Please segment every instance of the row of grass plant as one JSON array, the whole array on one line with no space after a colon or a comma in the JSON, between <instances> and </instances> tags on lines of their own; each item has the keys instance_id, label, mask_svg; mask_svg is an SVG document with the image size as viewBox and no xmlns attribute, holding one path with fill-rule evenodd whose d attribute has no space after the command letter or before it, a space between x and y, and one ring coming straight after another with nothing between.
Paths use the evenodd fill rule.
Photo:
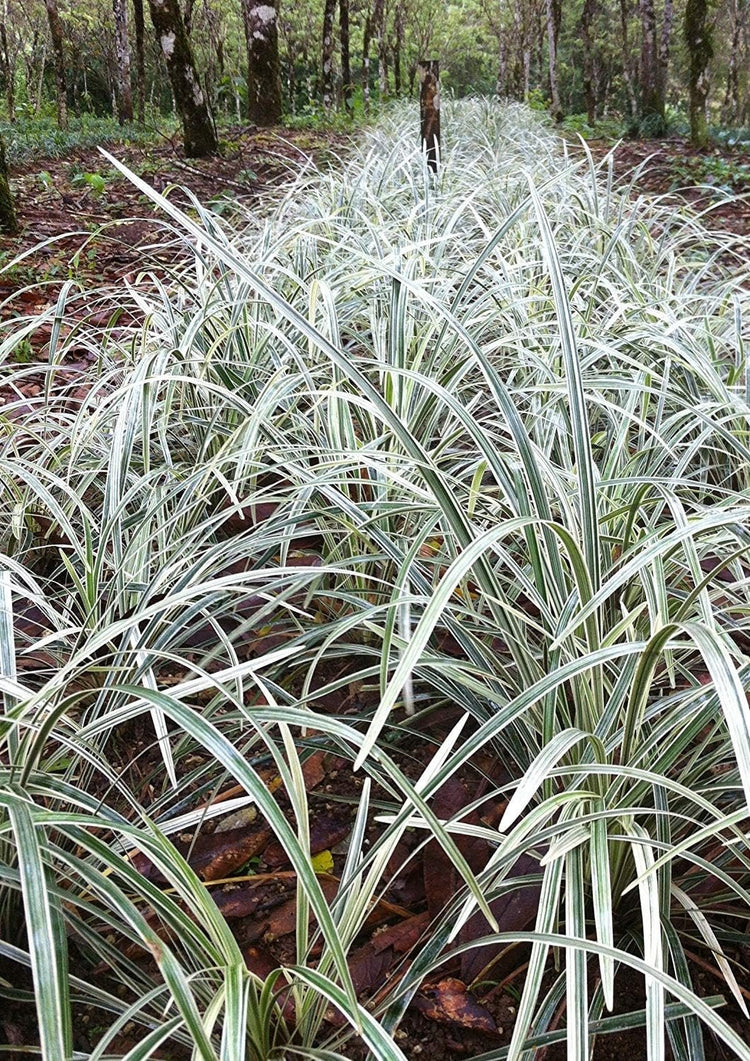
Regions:
<instances>
[{"instance_id":1,"label":"row of grass plant","mask_svg":"<svg viewBox=\"0 0 750 1061\"><path fill-rule=\"evenodd\" d=\"M531 948L512 1041L483 1059L533 1057L564 1001L568 1058L583 1058L597 1029L627 1029L631 1014L609 1018L624 968L644 979L648 1060L701 1061L708 1033L747 1060L750 1046L699 991L686 950L702 950L722 972L727 995L741 1011L749 892L750 714L747 701L750 469L747 246L711 236L710 221L615 188L610 162L574 159L530 111L475 101L451 107L439 179L412 146L413 113L398 109L333 172L301 174L262 221L253 215L229 228L198 205L190 217L131 175L193 250L191 263L164 282L148 274L115 294L143 323L102 330L80 322L82 295L69 286L43 320L4 325L4 387L18 391L0 416L2 758L0 765L3 960L29 973L0 984L4 996L36 1003L43 1057L149 1058L172 1042L205 1059L342 1056L350 1036L362 1037L376 1058L402 1057L394 1033L418 985L457 954L459 929L479 907L487 917L487 940ZM260 983L200 879L168 840L227 809L212 797L235 784L267 819L298 875L296 963ZM406 829L437 839L458 865L466 887L373 1008L357 999L346 962ZM336 900L328 903L309 859L309 804L300 763L321 744L348 758L366 778ZM430 798L481 751L501 762L512 781L493 795L509 802L498 828L437 819ZM534 931L505 931L489 910L526 855L538 860L541 897ZM399 740L448 703L463 716L417 781L399 766ZM12 363L15 345L53 323L44 391L30 400L23 384L38 367ZM98 1008L105 1031L88 1054L72 1051L72 1012L78 1003ZM378 689L375 708L337 714L325 706L343 683ZM464 862L455 839L472 827L495 851L478 876ZM127 764L121 752L139 725L158 741L159 756ZM170 887L158 889L134 870L134 849L154 861ZM281 780L294 814L284 815L264 780L269 764ZM65 375L65 356L97 355L89 374ZM140 1046L120 1050L119 1031L134 1022L143 1028ZM277 988L290 984L295 1022L283 1018ZM156 975L124 944L139 945L154 957ZM367 829L375 812L384 828L372 844ZM331 1005L345 1016L345 1026L325 1022Z\"/></svg>"}]
</instances>

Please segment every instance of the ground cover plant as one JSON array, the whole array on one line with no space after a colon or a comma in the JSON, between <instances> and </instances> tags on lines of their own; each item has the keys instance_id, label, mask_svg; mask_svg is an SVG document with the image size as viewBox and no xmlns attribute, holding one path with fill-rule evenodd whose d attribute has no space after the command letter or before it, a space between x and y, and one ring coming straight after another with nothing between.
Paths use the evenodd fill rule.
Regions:
<instances>
[{"instance_id":1,"label":"ground cover plant","mask_svg":"<svg viewBox=\"0 0 750 1061\"><path fill-rule=\"evenodd\" d=\"M166 279L145 275L116 291L120 317L81 319L82 296L69 284L39 319L12 318L3 325L1 667L4 707L0 772L3 996L34 1007L44 1058L417 1057L423 1046L408 1033L418 1018L451 1030L445 1049L493 1059L588 1055L589 1045L640 1027L642 1057L747 1057L750 739L748 699L748 282L746 244L712 236L703 219L616 189L610 160L573 157L534 113L478 100L452 107L437 180L412 145L414 113L399 108L335 171L301 174L266 219L226 222L196 203L187 212L131 174L193 256ZM23 389L32 367L14 355L38 328L50 329L42 390L32 398ZM707 968L717 975L710 993L696 973Z\"/></svg>"}]
</instances>

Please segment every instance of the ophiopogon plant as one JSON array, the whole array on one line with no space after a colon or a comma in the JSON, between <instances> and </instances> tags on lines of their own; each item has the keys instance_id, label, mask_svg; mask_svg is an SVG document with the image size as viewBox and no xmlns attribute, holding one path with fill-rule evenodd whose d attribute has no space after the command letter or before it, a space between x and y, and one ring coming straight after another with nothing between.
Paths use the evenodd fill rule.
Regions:
<instances>
[{"instance_id":1,"label":"ophiopogon plant","mask_svg":"<svg viewBox=\"0 0 750 1061\"><path fill-rule=\"evenodd\" d=\"M503 951L528 961L511 1043L484 1057L523 1057L564 1035L570 1058L583 1057L596 1035L646 1024L648 1057L701 1058L706 1027L743 1058L749 1047L695 985L695 957L716 967L740 1010L748 892L747 815L750 755L745 659L748 645L746 288L728 249L694 217L614 188L611 165L574 160L526 110L472 102L455 106L438 181L404 140L411 115L398 111L338 168L282 191L266 219L225 227L202 206L192 218L130 175L193 246L193 259L169 278L119 292L144 323L127 329L76 328L100 357L85 397L60 384L56 357L45 366L46 391L36 400L22 396L26 365L5 368L20 416L4 421L2 507L7 519L3 583L3 880L9 925L3 955L30 968L45 1057L69 1057L71 1003L99 1006L106 1028L89 1056L150 1057L169 1042L207 1058L338 1055L356 1031L377 1057L400 1056L392 1036L419 986L470 947L487 950L486 981ZM254 973L205 884L170 839L216 817L225 786L238 785L285 850L295 875L295 954L284 972ZM456 898L367 1010L351 979L351 956L407 830L436 841L460 868ZM305 760L318 741L368 775L334 896L312 869ZM497 822L436 814L442 786L472 770L481 755L503 769L476 801L508 802ZM396 751L445 709L458 717L449 735L414 776ZM498 897L533 885L540 889L535 925L498 920ZM645 1009L610 1015L625 968L644 982ZM486 863L477 870L462 855L465 836L487 842ZM146 1027L142 1045L124 1047L119 1033L132 1020ZM355 708L330 709L342 688L365 690ZM136 850L160 871L156 884L133 865ZM108 970L99 987L81 976L79 963ZM478 908L485 915L480 937L460 935ZM7 357L27 331L16 322L1 348ZM267 770L280 781L286 804L269 793Z\"/></svg>"}]
</instances>

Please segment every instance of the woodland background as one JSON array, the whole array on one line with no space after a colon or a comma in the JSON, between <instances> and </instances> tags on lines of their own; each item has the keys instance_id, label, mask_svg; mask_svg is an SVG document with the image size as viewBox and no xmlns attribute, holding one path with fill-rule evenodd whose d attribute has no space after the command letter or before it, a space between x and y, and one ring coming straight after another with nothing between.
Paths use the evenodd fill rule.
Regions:
<instances>
[{"instance_id":1,"label":"woodland background","mask_svg":"<svg viewBox=\"0 0 750 1061\"><path fill-rule=\"evenodd\" d=\"M312 0L277 5L244 0L163 0L3 0L0 21L0 80L4 126L54 116L63 128L71 114L152 123L182 104L167 73L163 41L173 21L182 25L176 36L188 46L184 55L169 55L170 61L192 62L214 121L242 119L247 115L257 124L317 122L339 110L356 117L376 101L416 93L419 59L440 58L444 94L494 93L550 110L556 118L575 115L582 132L601 121L641 135L659 135L671 121L693 117L693 141L704 144L707 132L702 120L739 129L750 122L750 3L746 0L500 0L454 0L438 5L429 0ZM169 26L160 37L154 25ZM272 40L259 41L268 27Z\"/></svg>"}]
</instances>

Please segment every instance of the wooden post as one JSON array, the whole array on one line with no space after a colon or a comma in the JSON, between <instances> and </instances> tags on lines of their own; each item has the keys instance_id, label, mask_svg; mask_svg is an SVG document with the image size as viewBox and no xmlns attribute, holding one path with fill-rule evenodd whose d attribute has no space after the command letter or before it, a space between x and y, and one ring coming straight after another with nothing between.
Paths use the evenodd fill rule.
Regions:
<instances>
[{"instance_id":1,"label":"wooden post","mask_svg":"<svg viewBox=\"0 0 750 1061\"><path fill-rule=\"evenodd\" d=\"M439 60L421 60L418 67L420 83L420 121L421 137L420 141L426 151L427 163L432 172L437 173L440 138L440 105Z\"/></svg>"}]
</instances>

